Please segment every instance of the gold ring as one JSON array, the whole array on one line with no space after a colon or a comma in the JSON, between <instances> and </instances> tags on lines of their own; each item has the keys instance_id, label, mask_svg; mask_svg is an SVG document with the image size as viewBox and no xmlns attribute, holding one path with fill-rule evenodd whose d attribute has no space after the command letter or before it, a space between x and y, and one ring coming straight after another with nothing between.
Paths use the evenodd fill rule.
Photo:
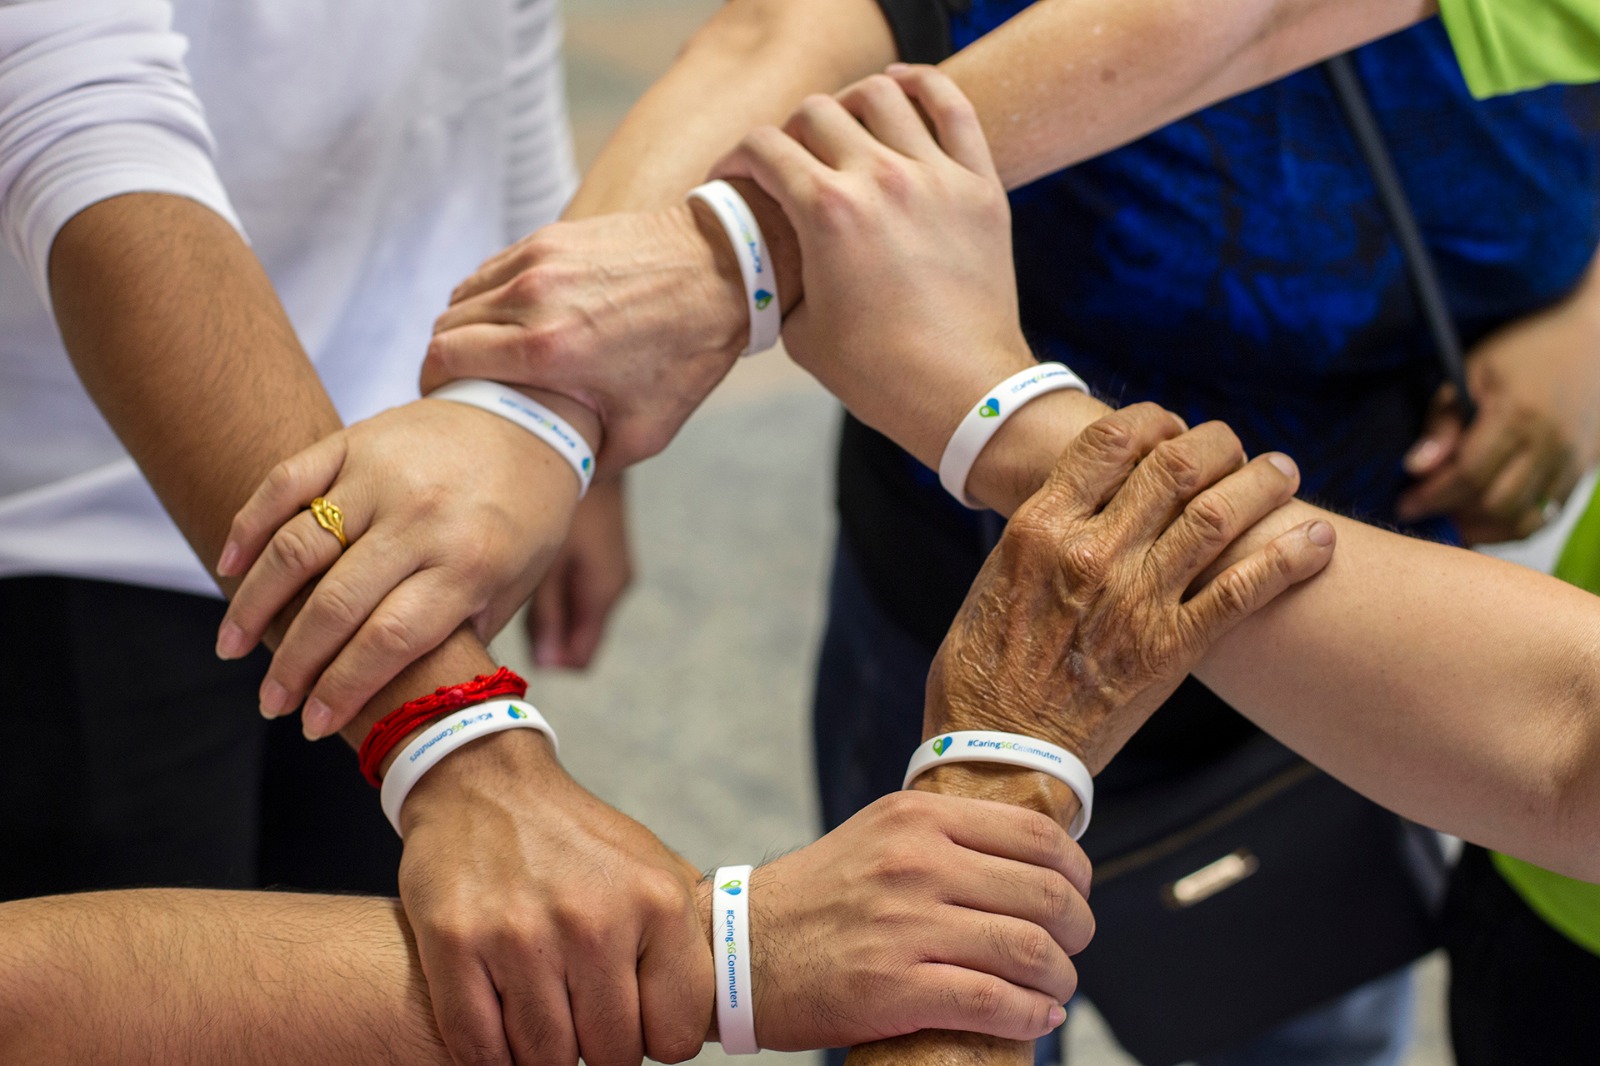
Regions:
<instances>
[{"instance_id":1,"label":"gold ring","mask_svg":"<svg viewBox=\"0 0 1600 1066\"><path fill-rule=\"evenodd\" d=\"M335 536L343 549L348 548L348 541L343 529L343 516L340 508L323 497L319 497L310 502L310 510L319 526Z\"/></svg>"}]
</instances>

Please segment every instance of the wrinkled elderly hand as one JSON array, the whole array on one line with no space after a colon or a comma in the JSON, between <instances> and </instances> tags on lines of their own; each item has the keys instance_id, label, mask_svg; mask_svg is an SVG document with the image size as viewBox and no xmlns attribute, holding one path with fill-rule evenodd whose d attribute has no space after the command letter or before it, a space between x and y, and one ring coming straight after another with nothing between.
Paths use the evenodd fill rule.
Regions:
<instances>
[{"instance_id":1,"label":"wrinkled elderly hand","mask_svg":"<svg viewBox=\"0 0 1600 1066\"><path fill-rule=\"evenodd\" d=\"M1237 437L1220 422L1185 431L1177 417L1152 404L1139 404L1105 417L1087 428L1064 452L1044 487L1015 513L942 644L929 679L925 735L961 728L1001 729L1051 740L1076 752L1097 773L1224 633L1282 593L1319 572L1332 556L1333 529L1319 520L1293 528L1215 575L1207 574L1230 544L1293 496L1299 475L1287 457L1274 453L1247 462Z\"/></svg>"},{"instance_id":2,"label":"wrinkled elderly hand","mask_svg":"<svg viewBox=\"0 0 1600 1066\"><path fill-rule=\"evenodd\" d=\"M424 393L454 379L477 377L547 389L571 397L597 413L606 435L597 459L602 469L615 470L659 452L734 363L748 338L748 316L739 268L720 226L685 203L662 211L608 215L548 225L488 260L453 293L450 307L437 319L421 377Z\"/></svg>"},{"instance_id":3,"label":"wrinkled elderly hand","mask_svg":"<svg viewBox=\"0 0 1600 1066\"><path fill-rule=\"evenodd\" d=\"M1090 864L1061 827L1040 814L999 803L903 791L878 800L818 842L755 870L751 894L756 1035L763 1048L790 1050L863 1043L935 1026L1027 1040L1043 1035L1064 1021L1063 1004L1076 988L1076 972L1068 956L1085 948L1094 930L1087 902Z\"/></svg>"}]
</instances>

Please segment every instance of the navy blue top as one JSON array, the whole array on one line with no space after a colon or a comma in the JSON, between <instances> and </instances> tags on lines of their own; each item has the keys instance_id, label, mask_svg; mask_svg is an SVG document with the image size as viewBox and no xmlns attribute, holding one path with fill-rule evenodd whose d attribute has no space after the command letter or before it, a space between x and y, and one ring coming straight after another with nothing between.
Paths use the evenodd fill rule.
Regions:
<instances>
[{"instance_id":1,"label":"navy blue top","mask_svg":"<svg viewBox=\"0 0 1600 1066\"><path fill-rule=\"evenodd\" d=\"M1443 374L1411 293L1401 254L1362 158L1323 73L1315 67L1182 120L1121 149L1031 184L1011 197L1023 324L1041 359L1061 359L1114 404L1153 399L1195 422L1218 417L1234 427L1251 453L1282 449L1300 462L1306 497L1369 520L1387 521L1407 480L1400 465ZM1472 100L1437 20L1359 50L1355 58L1466 343L1557 300L1579 281L1600 242L1600 87L1553 88L1482 102ZM847 429L842 450L840 500L844 529L878 601L905 626L931 641L941 635L983 555L977 520L941 493L935 475L858 424ZM961 48L1027 6L1023 0L979 0L951 21L952 42Z\"/></svg>"}]
</instances>

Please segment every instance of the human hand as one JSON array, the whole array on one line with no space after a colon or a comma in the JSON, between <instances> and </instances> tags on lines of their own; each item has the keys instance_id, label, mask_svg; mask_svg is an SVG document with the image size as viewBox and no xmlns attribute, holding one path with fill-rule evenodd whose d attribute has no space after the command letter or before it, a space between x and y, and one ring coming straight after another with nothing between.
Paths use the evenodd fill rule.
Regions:
<instances>
[{"instance_id":1,"label":"human hand","mask_svg":"<svg viewBox=\"0 0 1600 1066\"><path fill-rule=\"evenodd\" d=\"M793 1050L864 1043L936 1026L1029 1041L1059 1026L1066 1016L1060 1007L1076 990L1076 972L1068 956L1086 947L1094 928L1086 900L1090 877L1088 860L1061 828L1044 815L999 803L902 791L881 799L817 842L754 871L750 895L756 1035L764 1049Z\"/></svg>"},{"instance_id":2,"label":"human hand","mask_svg":"<svg viewBox=\"0 0 1600 1066\"><path fill-rule=\"evenodd\" d=\"M748 337L748 313L738 264L720 227L685 203L661 211L605 215L547 225L488 260L453 292L450 307L437 319L421 377L424 393L454 379L478 377L552 390L570 397L596 412L606 436L596 461L605 469L618 469L659 452L736 360Z\"/></svg>"},{"instance_id":3,"label":"human hand","mask_svg":"<svg viewBox=\"0 0 1600 1066\"><path fill-rule=\"evenodd\" d=\"M524 622L533 660L539 667L586 668L597 650L611 613L632 581L633 567L627 531L624 484L620 477L597 481L577 507L568 536L534 593Z\"/></svg>"},{"instance_id":4,"label":"human hand","mask_svg":"<svg viewBox=\"0 0 1600 1066\"><path fill-rule=\"evenodd\" d=\"M1291 529L1214 576L1207 573L1230 544L1293 496L1299 472L1287 457L1274 452L1248 462L1233 431L1215 421L1187 431L1177 417L1153 404L1137 404L1110 415L1086 428L1064 452L1043 488L1017 510L977 578L935 659L928 683L924 736L960 729L998 729L1046 739L1074 751L1096 774L1226 631L1288 589L1321 571L1333 554L1333 529L1318 520Z\"/></svg>"},{"instance_id":5,"label":"human hand","mask_svg":"<svg viewBox=\"0 0 1600 1066\"><path fill-rule=\"evenodd\" d=\"M785 349L863 421L890 434L919 457L937 456L970 404L997 381L1034 360L1022 335L1012 262L1008 203L971 105L948 77L930 67L903 67L865 79L834 97L810 96L783 128L757 128L715 169L720 176L752 179L783 208L801 249L804 300L785 320Z\"/></svg>"},{"instance_id":6,"label":"human hand","mask_svg":"<svg viewBox=\"0 0 1600 1066\"><path fill-rule=\"evenodd\" d=\"M680 1062L698 1053L713 1013L714 977L695 891L701 874L640 825L596 799L566 776L542 735L513 729L473 743L450 755L421 780L400 809L405 848L400 869L400 895L416 935L419 955L440 1029L457 1064L561 1066L581 1058L593 1066L633 1066L645 1055L660 1062Z\"/></svg>"},{"instance_id":7,"label":"human hand","mask_svg":"<svg viewBox=\"0 0 1600 1066\"><path fill-rule=\"evenodd\" d=\"M1435 396L1423 434L1404 458L1406 472L1418 481L1399 498L1395 513L1405 522L1442 514L1454 519L1467 543L1488 543L1526 538L1555 516L1584 472L1600 460L1600 270L1592 270L1584 285L1560 304L1510 324L1481 342L1466 358L1467 381L1479 410L1475 420L1464 428L1456 408L1454 387L1446 383Z\"/></svg>"},{"instance_id":8,"label":"human hand","mask_svg":"<svg viewBox=\"0 0 1600 1066\"><path fill-rule=\"evenodd\" d=\"M344 727L384 685L467 621L487 641L526 600L565 536L579 487L571 468L538 438L503 418L459 403L425 399L381 414L326 438L277 466L235 518L218 570L223 576L245 575L226 612L219 634L218 654L228 659L243 655L260 640L275 616L308 586L316 585L275 651L261 691L262 712L275 717L306 701L303 731L314 740ZM343 510L347 550L303 508L321 495ZM592 417L570 401L551 399L582 431L595 432Z\"/></svg>"}]
</instances>

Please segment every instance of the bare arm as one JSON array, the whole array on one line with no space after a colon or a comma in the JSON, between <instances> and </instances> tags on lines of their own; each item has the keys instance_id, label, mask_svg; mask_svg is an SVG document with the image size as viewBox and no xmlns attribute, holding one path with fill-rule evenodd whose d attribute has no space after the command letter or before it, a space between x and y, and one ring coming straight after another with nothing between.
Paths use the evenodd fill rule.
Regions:
<instances>
[{"instance_id":1,"label":"bare arm","mask_svg":"<svg viewBox=\"0 0 1600 1066\"><path fill-rule=\"evenodd\" d=\"M975 105L1007 189L1109 150L1200 109L1416 23L1438 10L1436 0L1232 0L1202 6L1177 0L1147 0L1133 4L1111 0L1048 0L1036 4L940 65Z\"/></svg>"},{"instance_id":2,"label":"bare arm","mask_svg":"<svg viewBox=\"0 0 1600 1066\"><path fill-rule=\"evenodd\" d=\"M1578 877L1600 878L1600 634L1600 600L1545 576L1459 550L1399 536L1295 502L1274 513L1222 557L1223 566L1293 526L1319 518L1336 529L1339 549L1326 572L1248 620L1214 646L1196 673L1241 712L1349 784L1412 818ZM806 300L785 325L790 352L857 413L933 468L957 423L994 383L1033 362L1017 328L1000 186L964 189L949 175L923 186L920 167L943 165L903 140L882 93L858 102L861 122L898 150L860 151L848 180L775 133L748 141L749 165L736 166L777 194L798 231L806 260ZM1005 515L1036 491L1062 448L1108 408L1081 394L1057 392L1023 409L985 450L967 490ZM954 93L931 105L945 148L984 167L972 114ZM864 136L851 117L816 109L801 137ZM861 178L868 165L889 175L883 188Z\"/></svg>"},{"instance_id":3,"label":"bare arm","mask_svg":"<svg viewBox=\"0 0 1600 1066\"><path fill-rule=\"evenodd\" d=\"M449 1063L412 929L398 902L372 898L193 890L148 890L82 894L0 904L0 1061L38 1066L120 1066L131 1063L234 1063L244 1066L334 1062L351 1065ZM1086 902L1088 861L1062 830L1020 810L939 797L904 794L881 800L815 843L758 868L751 882L752 953L757 1031L769 1049L804 1050L921 1028L933 1018L1017 1037L1034 1037L1061 1021L1060 1001L1072 993L1073 973L1067 952L1081 949L1093 928ZM695 886L695 952L709 969L713 941L710 884ZM662 1061L682 1061L716 1034L709 986L696 1012L701 1029ZM1012 944L1038 944L1025 960Z\"/></svg>"}]
</instances>

